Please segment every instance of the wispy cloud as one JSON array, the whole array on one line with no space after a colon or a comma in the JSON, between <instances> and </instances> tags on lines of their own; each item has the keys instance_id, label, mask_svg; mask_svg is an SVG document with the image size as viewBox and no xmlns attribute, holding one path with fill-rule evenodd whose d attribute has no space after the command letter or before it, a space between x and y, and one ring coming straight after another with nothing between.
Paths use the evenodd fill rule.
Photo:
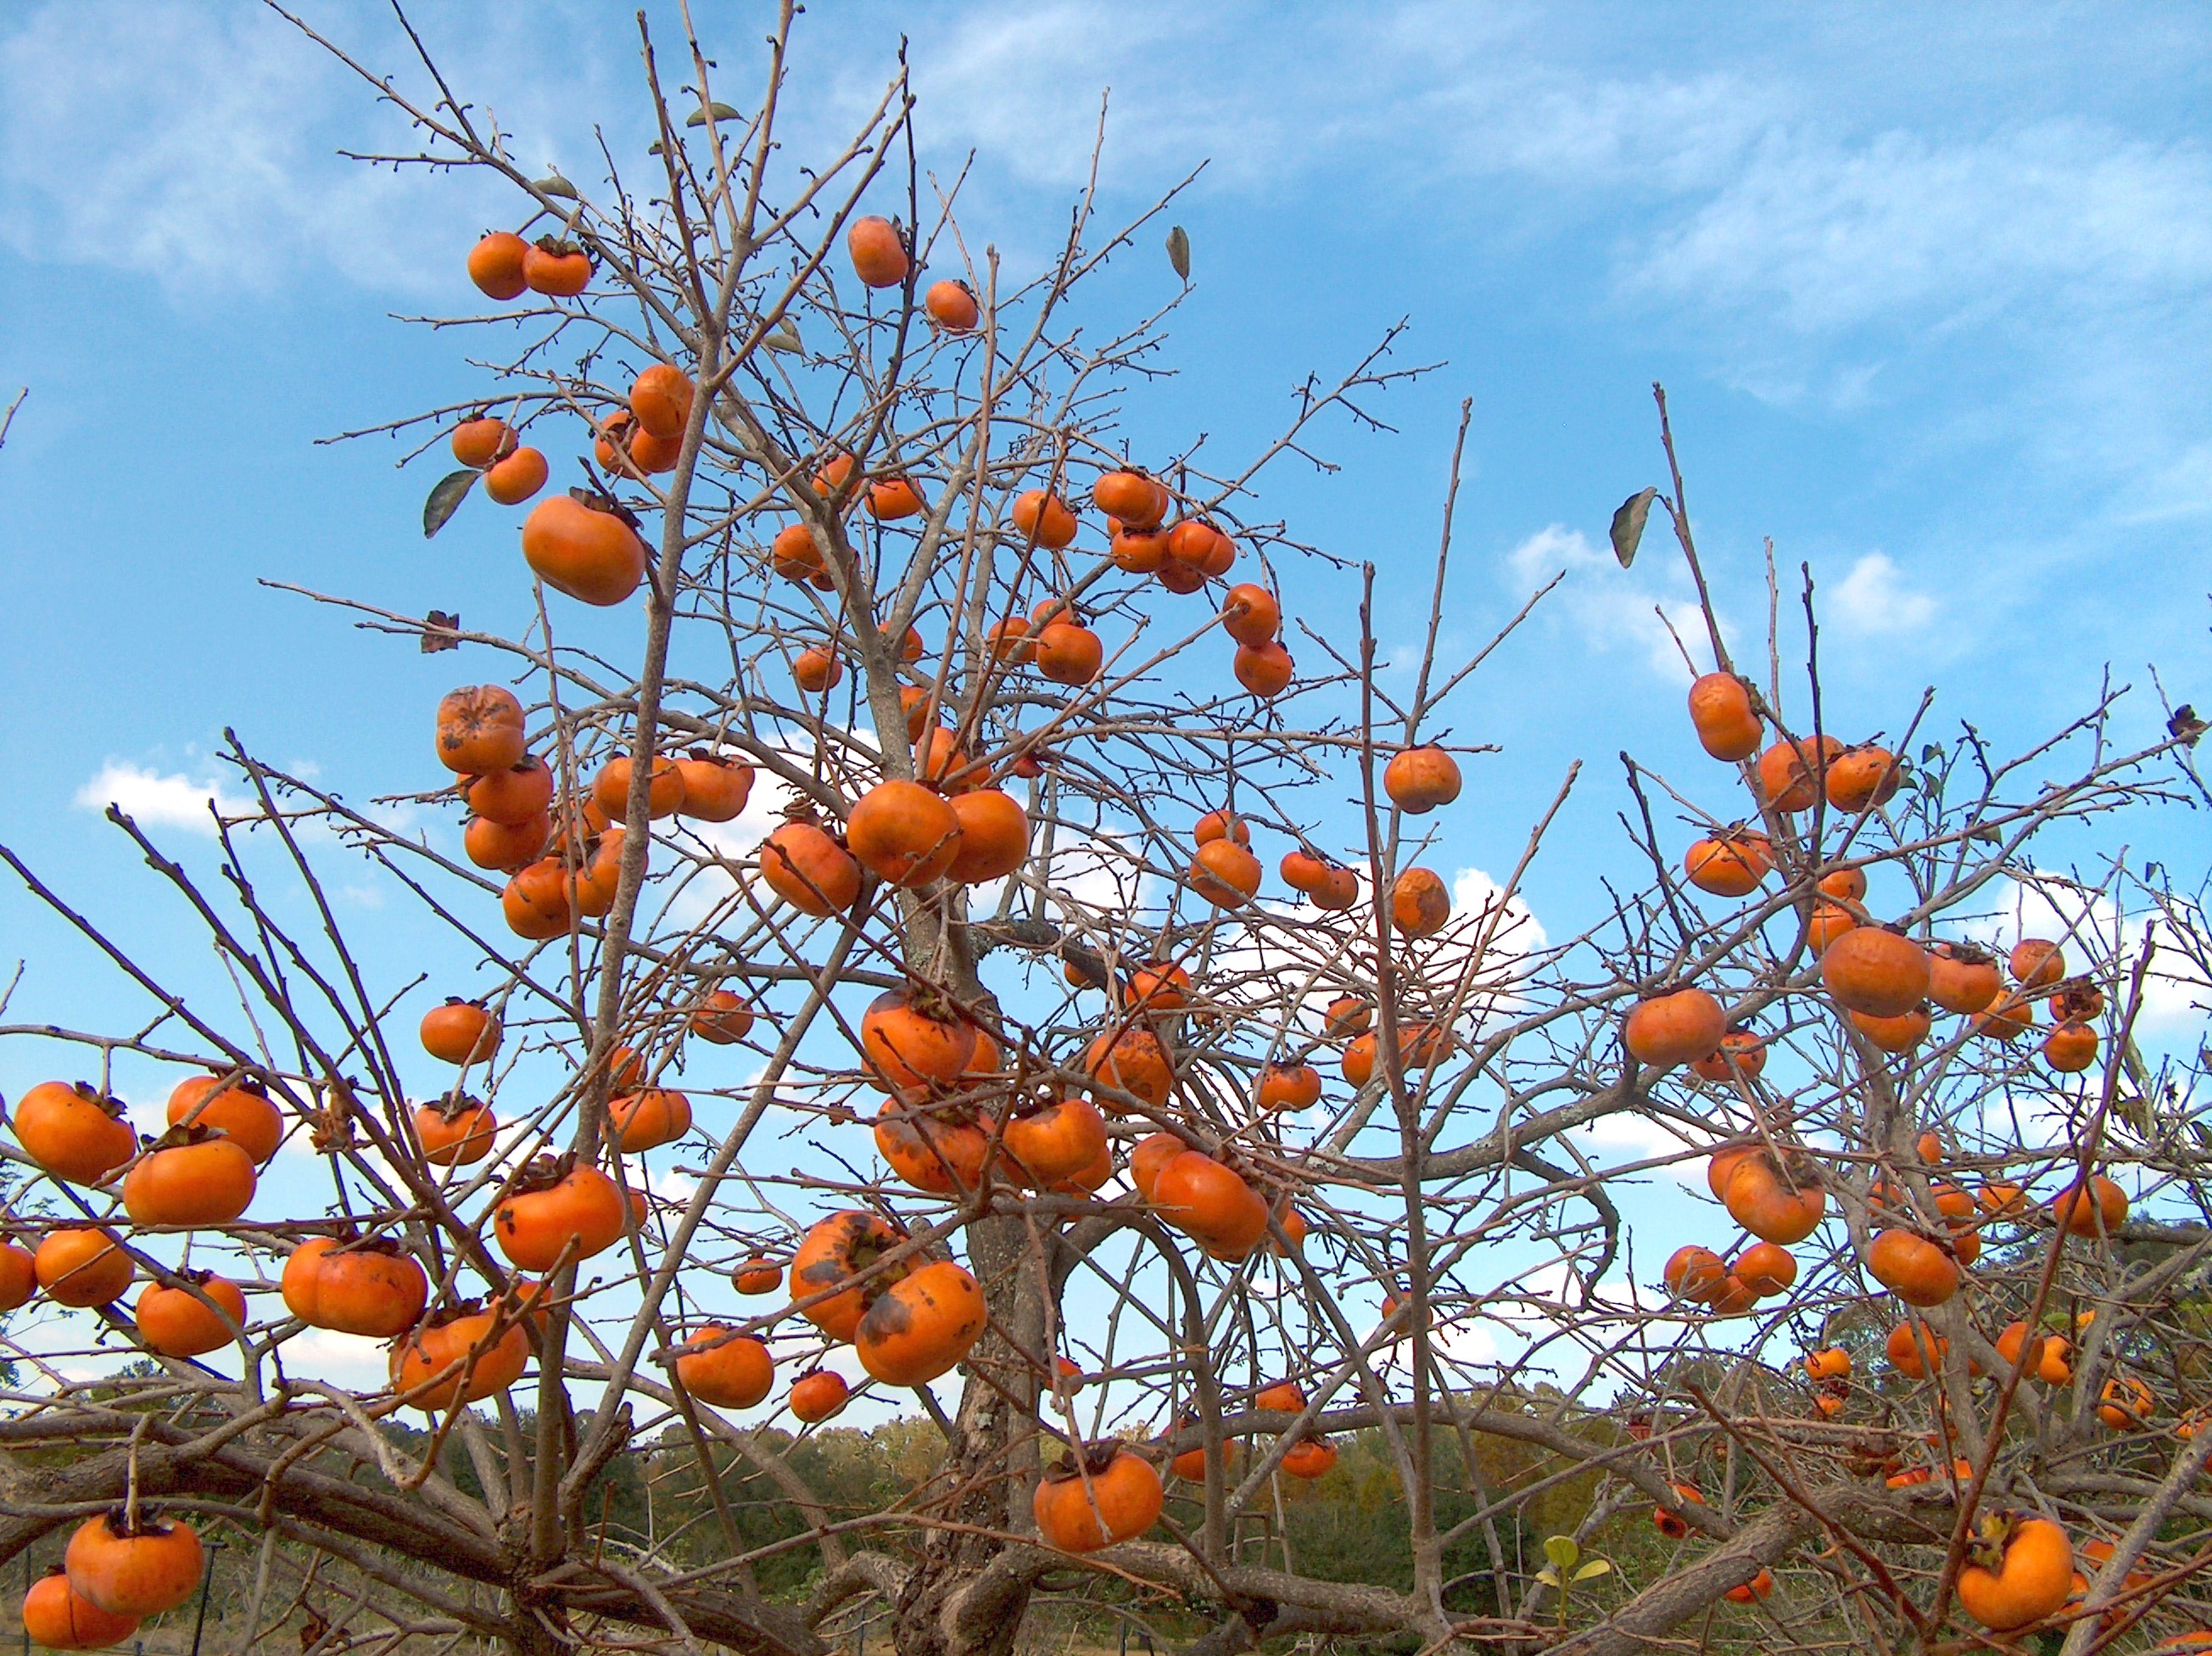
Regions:
<instances>
[{"instance_id":1,"label":"wispy cloud","mask_svg":"<svg viewBox=\"0 0 2212 1656\"><path fill-rule=\"evenodd\" d=\"M1840 582L1829 592L1826 606L1828 615L1848 630L1862 636L1880 636L1918 630L1930 624L1937 612L1937 602L1931 595L1905 587L1893 562L1885 554L1875 552L1860 557Z\"/></svg>"},{"instance_id":2,"label":"wispy cloud","mask_svg":"<svg viewBox=\"0 0 2212 1656\"><path fill-rule=\"evenodd\" d=\"M1525 538L1508 553L1504 568L1515 588L1526 591L1563 572L1566 578L1538 612L1540 622L1549 609L1553 625L1562 621L1594 652L1629 649L1639 653L1653 673L1668 681L1687 685L1692 675L1681 653L1686 647L1700 672L1711 664L1711 650L1705 623L1696 604L1682 594L1652 584L1639 574L1622 570L1609 551L1601 551L1582 531L1554 523Z\"/></svg>"}]
</instances>

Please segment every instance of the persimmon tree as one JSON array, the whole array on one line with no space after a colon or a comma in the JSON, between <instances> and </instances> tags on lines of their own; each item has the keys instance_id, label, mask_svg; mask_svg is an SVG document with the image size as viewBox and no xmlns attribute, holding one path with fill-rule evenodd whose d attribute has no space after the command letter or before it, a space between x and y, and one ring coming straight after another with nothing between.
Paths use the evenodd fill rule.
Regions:
<instances>
[{"instance_id":1,"label":"persimmon tree","mask_svg":"<svg viewBox=\"0 0 2212 1656\"><path fill-rule=\"evenodd\" d=\"M794 8L784 6L744 108L700 41L641 55L656 142L590 186L532 174L423 52L418 95L325 42L410 123L419 148L366 160L501 180L519 222L465 253L482 344L445 404L375 429L459 463L428 491L425 527L511 513L530 622L514 634L284 582L479 679L425 709L421 793L460 835L412 833L232 744L247 809L222 815L216 884L110 812L218 953L235 1002L176 991L58 881L3 854L144 1000L100 1030L9 1022L11 1062L52 1071L9 1100L0 1559L68 1537L64 1571L32 1586L25 1623L58 1648L112 1643L191 1597L211 1525L254 1549L246 1638L292 1623L306 1648L821 1652L866 1622L929 1656L1008 1651L1048 1604L1231 1650L1322 1637L1620 1653L1694 1635L1875 1651L2049 1632L2067 1649L2195 1631L2208 1536L2204 1196L2194 1059L2146 1057L2146 1000L2189 998L2212 969L2198 899L2118 852L2117 813L2196 796L2189 723L2131 750L2118 691L2022 753L1938 730L1933 694L1843 715L1820 695L1816 648L1790 671L1771 553L1763 660L1737 661L1700 561L1661 397L1665 484L1631 496L1613 524L1626 563L1656 509L1697 584L1707 654L1674 750L1626 764L1623 849L1587 930L1546 938L1520 897L1577 769L1495 888L1454 887L1468 687L1494 648L1443 656L1457 458L1413 670L1382 671L1370 566L1346 564L1267 518L1261 486L1405 376L1388 335L1249 455L1128 452L1124 411L1159 391L1167 316L1101 314L1089 279L1162 234L1166 205L1109 227L1086 190L1053 258L1014 272L959 219L959 182L924 173L902 74L836 155L786 155L777 136ZM1320 1578L1295 1556L1285 1517L1358 1434L1383 1469L1411 1565L1404 1586ZM933 1452L896 1499L836 1507L803 1468L854 1391L926 1420ZM396 977L325 893L341 858L366 859L480 965L463 986ZM1701 1239L1640 1248L1624 1210L1638 1184L1702 1162L1716 1202ZM166 1132L143 1140L111 1093L117 1063L167 1067ZM696 1492L696 1522L611 1523L620 1477ZM319 1372L331 1336L385 1342L386 1384L348 1387ZM769 1491L796 1527L750 1543L742 1507Z\"/></svg>"}]
</instances>

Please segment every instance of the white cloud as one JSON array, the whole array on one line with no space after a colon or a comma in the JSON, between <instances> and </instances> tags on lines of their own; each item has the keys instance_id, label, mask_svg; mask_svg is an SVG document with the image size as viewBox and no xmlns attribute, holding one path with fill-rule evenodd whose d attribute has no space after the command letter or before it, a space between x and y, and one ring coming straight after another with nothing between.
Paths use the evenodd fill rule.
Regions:
<instances>
[{"instance_id":1,"label":"white cloud","mask_svg":"<svg viewBox=\"0 0 2212 1656\"><path fill-rule=\"evenodd\" d=\"M2076 122L2052 119L1984 139L1943 142L1904 129L1848 141L1808 125L1769 130L1744 158L1729 157L1724 175L1698 180L1713 192L1687 218L1662 232L1623 273L1630 286L1724 312L1750 307L1801 332L1829 332L1904 313L1955 321L1985 316L2020 299L2118 304L2131 295L2198 285L2212 274L2212 160L2193 145L2149 145Z\"/></svg>"},{"instance_id":2,"label":"white cloud","mask_svg":"<svg viewBox=\"0 0 2212 1656\"><path fill-rule=\"evenodd\" d=\"M1620 648L1641 652L1651 672L1668 682L1686 685L1692 676L1682 656L1686 648L1698 673L1710 669L1712 657L1704 617L1692 600L1653 585L1635 570L1623 571L1610 552L1599 551L1582 531L1555 523L1525 538L1506 557L1514 585L1525 592L1564 570L1566 579L1536 612L1540 620L1548 610L1565 619L1591 649L1605 653ZM1654 551L1654 540L1667 532L1656 520L1647 527L1644 550Z\"/></svg>"},{"instance_id":3,"label":"white cloud","mask_svg":"<svg viewBox=\"0 0 2212 1656\"><path fill-rule=\"evenodd\" d=\"M1674 1123L1639 1111L1627 1110L1610 1112L1574 1130L1573 1138L1595 1163L1638 1162L1668 1156L1686 1157L1655 1172L1686 1189L1700 1191L1706 1188L1705 1160L1700 1156L1685 1154L1693 1144Z\"/></svg>"},{"instance_id":4,"label":"white cloud","mask_svg":"<svg viewBox=\"0 0 2212 1656\"><path fill-rule=\"evenodd\" d=\"M1867 636L1912 631L1924 627L1935 618L1938 606L1933 596L1902 586L1895 563L1884 553L1872 552L1857 558L1842 581L1828 592L1826 612L1850 633Z\"/></svg>"},{"instance_id":5,"label":"white cloud","mask_svg":"<svg viewBox=\"0 0 2212 1656\"><path fill-rule=\"evenodd\" d=\"M195 781L181 774L161 772L125 761L109 760L100 773L80 788L74 801L80 808L102 812L112 802L143 827L177 828L213 837L216 828L210 813L210 801L227 819L258 814L257 803L224 793L218 783Z\"/></svg>"},{"instance_id":6,"label":"white cloud","mask_svg":"<svg viewBox=\"0 0 2212 1656\"><path fill-rule=\"evenodd\" d=\"M389 184L361 167L349 181L307 155L302 116L328 78L315 58L258 9L235 10L226 19L196 6L77 0L41 8L0 46L0 188L5 191L7 235L24 255L123 265L161 277L267 286L282 264L309 247L334 261L343 253L380 261L374 235L360 235L366 208Z\"/></svg>"}]
</instances>

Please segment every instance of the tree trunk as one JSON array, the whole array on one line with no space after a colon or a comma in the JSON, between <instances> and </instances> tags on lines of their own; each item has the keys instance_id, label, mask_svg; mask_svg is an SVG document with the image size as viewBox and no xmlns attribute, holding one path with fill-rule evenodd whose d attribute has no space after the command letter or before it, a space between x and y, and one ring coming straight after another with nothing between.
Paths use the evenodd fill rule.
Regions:
<instances>
[{"instance_id":1,"label":"tree trunk","mask_svg":"<svg viewBox=\"0 0 2212 1656\"><path fill-rule=\"evenodd\" d=\"M1030 1251L1027 1227L1018 1215L984 1219L968 1230L970 1267L985 1288L992 1324L969 1355L966 1380L947 1452L940 1499L926 1510L929 1518L999 1533L1030 1528L1029 1496L1035 1476L1034 1409L1039 1379L1026 1353L1043 1354L1045 1333L1043 1274ZM991 1569L1006 1549L995 1535L933 1527L926 1531L898 1599L892 1641L899 1656L1005 1656L1013 1647L1029 1596L1029 1574Z\"/></svg>"}]
</instances>

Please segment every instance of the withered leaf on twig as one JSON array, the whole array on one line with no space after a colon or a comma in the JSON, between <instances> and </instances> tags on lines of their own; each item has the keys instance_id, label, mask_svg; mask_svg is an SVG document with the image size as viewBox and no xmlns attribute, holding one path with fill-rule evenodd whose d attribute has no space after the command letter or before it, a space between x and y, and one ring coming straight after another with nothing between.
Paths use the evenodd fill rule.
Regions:
<instances>
[{"instance_id":1,"label":"withered leaf on twig","mask_svg":"<svg viewBox=\"0 0 2212 1656\"><path fill-rule=\"evenodd\" d=\"M458 612L446 612L434 609L428 612L420 641L420 653L428 654L458 648L459 642L457 634L460 618Z\"/></svg>"},{"instance_id":2,"label":"withered leaf on twig","mask_svg":"<svg viewBox=\"0 0 2212 1656\"><path fill-rule=\"evenodd\" d=\"M327 1154L357 1147L351 1121L355 1105L351 1084L342 1077L331 1074L321 1086L322 1105L311 1129L311 1143L316 1153Z\"/></svg>"},{"instance_id":3,"label":"withered leaf on twig","mask_svg":"<svg viewBox=\"0 0 2212 1656\"><path fill-rule=\"evenodd\" d=\"M440 479L427 497L423 510L423 531L426 539L434 537L450 519L474 485L480 473L471 468L464 468L447 474Z\"/></svg>"},{"instance_id":4,"label":"withered leaf on twig","mask_svg":"<svg viewBox=\"0 0 2212 1656\"><path fill-rule=\"evenodd\" d=\"M1189 281L1190 264L1190 244L1187 231L1180 225L1173 226L1166 237L1165 246L1171 265L1181 279L1186 283Z\"/></svg>"},{"instance_id":5,"label":"withered leaf on twig","mask_svg":"<svg viewBox=\"0 0 2212 1656\"><path fill-rule=\"evenodd\" d=\"M1626 499L1613 514L1610 527L1610 539L1618 562L1625 569L1631 565L1637 552L1650 508L1657 492L1656 487L1648 487Z\"/></svg>"}]
</instances>

